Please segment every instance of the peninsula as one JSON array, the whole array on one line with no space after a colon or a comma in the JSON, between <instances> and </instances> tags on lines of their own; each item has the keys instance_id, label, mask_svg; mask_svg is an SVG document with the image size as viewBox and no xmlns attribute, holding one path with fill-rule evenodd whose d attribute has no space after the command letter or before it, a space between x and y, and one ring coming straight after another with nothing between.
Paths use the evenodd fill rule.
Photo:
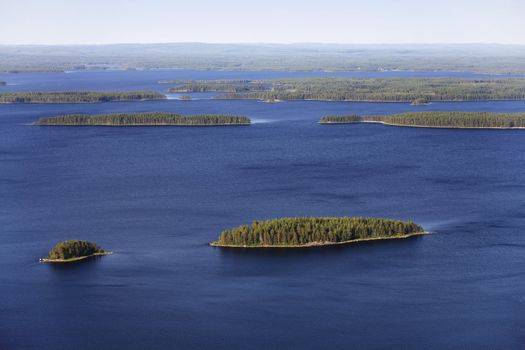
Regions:
<instances>
[{"instance_id":1,"label":"peninsula","mask_svg":"<svg viewBox=\"0 0 525 350\"><path fill-rule=\"evenodd\" d=\"M47 257L40 259L40 262L53 263L63 263L79 261L90 257L97 256L108 255L113 253L105 251L94 243L83 240L68 240L57 244L53 249L51 249Z\"/></svg>"},{"instance_id":2,"label":"peninsula","mask_svg":"<svg viewBox=\"0 0 525 350\"><path fill-rule=\"evenodd\" d=\"M148 112L146 113L118 113L112 114L90 115L74 114L41 118L34 123L34 125L45 126L222 126L251 125L250 119L244 116L222 115L204 115L184 116L179 114L163 112Z\"/></svg>"},{"instance_id":3,"label":"peninsula","mask_svg":"<svg viewBox=\"0 0 525 350\"><path fill-rule=\"evenodd\" d=\"M326 116L321 118L320 123L325 124L364 123L378 123L395 126L416 127L441 128L461 128L484 129L525 129L525 113L519 113L507 114L487 112L454 112L422 112L406 113L383 116L358 116L354 115L346 116Z\"/></svg>"},{"instance_id":4,"label":"peninsula","mask_svg":"<svg viewBox=\"0 0 525 350\"><path fill-rule=\"evenodd\" d=\"M291 78L289 79L261 80L255 80L251 83L269 87L264 91L225 94L214 97L219 99L296 100L340 101L363 102L400 102L418 105L442 101L473 101L496 100L525 100L525 79L521 78L495 79L421 78Z\"/></svg>"},{"instance_id":5,"label":"peninsula","mask_svg":"<svg viewBox=\"0 0 525 350\"><path fill-rule=\"evenodd\" d=\"M166 99L166 96L158 92L152 91L134 91L112 92L97 92L79 91L75 92L4 92L0 93L0 103L88 103L111 102L133 101L156 100Z\"/></svg>"},{"instance_id":6,"label":"peninsula","mask_svg":"<svg viewBox=\"0 0 525 350\"><path fill-rule=\"evenodd\" d=\"M260 221L255 221L250 225L244 225L222 232L217 241L211 242L210 246L225 247L262 248L290 248L334 245L354 243L364 241L408 238L412 236L427 234L422 227L412 222L375 218L343 217L294 217Z\"/></svg>"}]
</instances>

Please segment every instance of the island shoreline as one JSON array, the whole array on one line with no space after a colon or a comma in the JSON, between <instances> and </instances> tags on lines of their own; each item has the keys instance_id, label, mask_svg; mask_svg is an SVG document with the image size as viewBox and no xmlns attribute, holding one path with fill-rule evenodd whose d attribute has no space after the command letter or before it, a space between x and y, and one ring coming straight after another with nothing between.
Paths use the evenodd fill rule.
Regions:
<instances>
[{"instance_id":1,"label":"island shoreline","mask_svg":"<svg viewBox=\"0 0 525 350\"><path fill-rule=\"evenodd\" d=\"M39 262L44 263L64 263L75 262L79 261L98 256L110 255L114 253L112 252L100 252L92 254L86 256L82 256L73 258L65 259L55 259L43 258L39 259Z\"/></svg>"},{"instance_id":2,"label":"island shoreline","mask_svg":"<svg viewBox=\"0 0 525 350\"><path fill-rule=\"evenodd\" d=\"M36 122L29 124L34 126L51 127L59 126L60 127L167 127L195 127L232 126L251 126L253 123L232 123L210 124L119 124L121 125L113 124L39 124Z\"/></svg>"},{"instance_id":3,"label":"island shoreline","mask_svg":"<svg viewBox=\"0 0 525 350\"><path fill-rule=\"evenodd\" d=\"M221 244L216 241L209 243L209 246L223 248L261 248L265 249L270 248L277 248L281 249L286 248L307 248L322 247L339 245L352 244L363 242L372 241L392 240L395 239L405 239L417 236L428 235L432 233L427 231L423 231L421 232L416 232L403 235L398 235L387 237L382 237L362 238L356 239L340 242L313 242L304 244L296 245L231 245Z\"/></svg>"},{"instance_id":4,"label":"island shoreline","mask_svg":"<svg viewBox=\"0 0 525 350\"><path fill-rule=\"evenodd\" d=\"M382 121L362 121L340 122L323 122L319 121L318 124L326 125L335 124L381 124L387 126L417 128L444 129L472 129L477 130L481 129L496 130L520 130L525 129L525 127L465 127L443 126L433 126L413 125L395 124L389 123Z\"/></svg>"}]
</instances>

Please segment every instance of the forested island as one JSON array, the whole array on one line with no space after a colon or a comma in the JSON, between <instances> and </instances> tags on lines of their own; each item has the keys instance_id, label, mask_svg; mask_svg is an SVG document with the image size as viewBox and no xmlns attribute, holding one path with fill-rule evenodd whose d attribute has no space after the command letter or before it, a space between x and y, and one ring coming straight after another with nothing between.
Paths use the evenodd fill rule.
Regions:
<instances>
[{"instance_id":1,"label":"forested island","mask_svg":"<svg viewBox=\"0 0 525 350\"><path fill-rule=\"evenodd\" d=\"M0 81L0 86L4 86L8 84L4 81Z\"/></svg>"},{"instance_id":2,"label":"forested island","mask_svg":"<svg viewBox=\"0 0 525 350\"><path fill-rule=\"evenodd\" d=\"M77 92L4 92L0 93L0 103L93 103L106 102L129 101L154 100L166 99L166 96L160 93L153 91L133 91L111 92L97 92L79 91Z\"/></svg>"},{"instance_id":3,"label":"forested island","mask_svg":"<svg viewBox=\"0 0 525 350\"><path fill-rule=\"evenodd\" d=\"M184 116L176 113L160 112L148 112L146 113L121 113L94 115L89 115L75 114L49 117L41 118L34 123L35 125L46 126L204 126L251 125L250 119L244 116L222 115L204 115Z\"/></svg>"},{"instance_id":4,"label":"forested island","mask_svg":"<svg viewBox=\"0 0 525 350\"><path fill-rule=\"evenodd\" d=\"M264 80L253 81L252 83L271 87L268 91L223 94L215 97L219 99L247 99L270 100L316 100L366 102L405 102L417 105L440 101L470 101L493 100L525 100L525 79L467 79L445 78L384 78L380 79L344 78L296 78L294 79Z\"/></svg>"},{"instance_id":5,"label":"forested island","mask_svg":"<svg viewBox=\"0 0 525 350\"><path fill-rule=\"evenodd\" d=\"M191 84L186 84L174 87L168 89L168 92L227 92L238 93L260 91L264 91L269 90L266 86L262 85L223 84L217 83L213 84L205 83L195 83Z\"/></svg>"},{"instance_id":6,"label":"forested island","mask_svg":"<svg viewBox=\"0 0 525 350\"><path fill-rule=\"evenodd\" d=\"M68 240L57 244L55 247L50 250L48 256L39 260L42 262L61 263L79 261L94 256L99 256L113 254L99 247L94 243L83 240Z\"/></svg>"},{"instance_id":7,"label":"forested island","mask_svg":"<svg viewBox=\"0 0 525 350\"><path fill-rule=\"evenodd\" d=\"M445 128L475 128L498 129L520 129L525 128L525 113L506 114L487 112L423 112L405 113L382 116L358 116L354 115L346 116L326 116L321 118L320 123L325 124L364 123L380 123L388 125L414 127Z\"/></svg>"},{"instance_id":8,"label":"forested island","mask_svg":"<svg viewBox=\"0 0 525 350\"><path fill-rule=\"evenodd\" d=\"M423 228L413 222L406 222L395 220L376 218L342 217L294 217L260 221L255 221L250 225L244 225L222 232L217 241L211 242L211 246L225 247L262 248L286 248L320 246L352 243L362 241L407 238L412 236L426 234Z\"/></svg>"}]
</instances>

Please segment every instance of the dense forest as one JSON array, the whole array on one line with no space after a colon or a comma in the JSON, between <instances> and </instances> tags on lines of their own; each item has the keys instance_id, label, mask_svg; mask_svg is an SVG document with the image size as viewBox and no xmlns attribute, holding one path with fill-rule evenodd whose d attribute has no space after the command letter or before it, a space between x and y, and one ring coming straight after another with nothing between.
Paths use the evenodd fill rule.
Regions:
<instances>
[{"instance_id":1,"label":"dense forest","mask_svg":"<svg viewBox=\"0 0 525 350\"><path fill-rule=\"evenodd\" d=\"M325 124L336 123L377 122L393 125L444 128L525 128L525 113L505 114L486 112L457 112L422 112L406 113L383 116L326 116L321 118L320 123Z\"/></svg>"},{"instance_id":2,"label":"dense forest","mask_svg":"<svg viewBox=\"0 0 525 350\"><path fill-rule=\"evenodd\" d=\"M220 234L219 239L211 244L217 246L261 247L268 246L295 246L324 245L348 242L356 240L404 237L413 234L424 232L423 228L412 222L375 218L326 217L297 217L295 218L286 218L263 221L255 221L250 225L243 225L233 229L224 231Z\"/></svg>"},{"instance_id":3,"label":"dense forest","mask_svg":"<svg viewBox=\"0 0 525 350\"><path fill-rule=\"evenodd\" d=\"M171 125L176 126L202 126L225 125L249 125L251 122L249 118L243 116L221 115L205 115L185 116L173 113L161 112L149 112L145 113L122 113L95 115L86 115L78 114L49 117L42 118L35 122L35 125L54 126L167 126Z\"/></svg>"},{"instance_id":4,"label":"dense forest","mask_svg":"<svg viewBox=\"0 0 525 350\"><path fill-rule=\"evenodd\" d=\"M190 43L168 43L164 44L70 45L0 45L0 71L13 72L118 69L133 69L180 68L185 69L255 71L261 70L284 71L374 71L378 72L395 70L494 73L502 74L513 73L525 74L525 47L517 45L462 44L440 45L411 44L387 45L317 44L212 44Z\"/></svg>"},{"instance_id":5,"label":"dense forest","mask_svg":"<svg viewBox=\"0 0 525 350\"><path fill-rule=\"evenodd\" d=\"M54 248L50 250L48 257L42 260L46 261L75 259L95 255L101 255L107 253L103 249L99 247L94 243L89 242L84 240L69 240L57 244Z\"/></svg>"},{"instance_id":6,"label":"dense forest","mask_svg":"<svg viewBox=\"0 0 525 350\"><path fill-rule=\"evenodd\" d=\"M257 91L264 91L268 90L268 87L261 85L225 84L221 84L217 83L213 84L203 83L194 83L192 84L186 84L170 88L168 91L171 92L228 92L237 93Z\"/></svg>"},{"instance_id":7,"label":"dense forest","mask_svg":"<svg viewBox=\"0 0 525 350\"><path fill-rule=\"evenodd\" d=\"M4 92L0 93L0 103L91 103L106 102L125 101L148 100L166 99L166 96L160 93L153 91L133 91L111 92L92 92L82 91L80 92Z\"/></svg>"},{"instance_id":8,"label":"dense forest","mask_svg":"<svg viewBox=\"0 0 525 350\"><path fill-rule=\"evenodd\" d=\"M272 100L322 100L345 101L396 102L411 102L415 104L420 104L435 101L467 101L490 100L520 100L525 99L525 79L466 79L444 78L394 78L372 79L340 78L298 78L296 79L266 80L253 81L259 84L268 84L273 88L269 91L224 94L216 97L222 99L249 99Z\"/></svg>"}]
</instances>

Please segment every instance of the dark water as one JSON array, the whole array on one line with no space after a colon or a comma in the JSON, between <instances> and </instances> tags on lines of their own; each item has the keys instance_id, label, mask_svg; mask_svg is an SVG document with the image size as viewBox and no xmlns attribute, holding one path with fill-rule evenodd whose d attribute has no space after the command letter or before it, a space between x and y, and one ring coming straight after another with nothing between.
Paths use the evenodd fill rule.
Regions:
<instances>
[{"instance_id":1,"label":"dark water","mask_svg":"<svg viewBox=\"0 0 525 350\"><path fill-rule=\"evenodd\" d=\"M298 102L270 104L253 101L223 101L203 100L81 105L0 105L0 349L107 349L364 349L402 348L407 349L523 349L525 345L525 131L411 129L373 125L324 126L315 123L321 115L336 113L391 113L410 110L479 110L511 112L525 111L525 102L441 103L416 108L405 104ZM299 215L348 216L373 216L414 220L435 234L408 240L290 251L224 250L206 246L221 230L257 219ZM248 127L185 128L175 127L112 128L108 127L38 127L27 125L38 117L59 113L133 111L177 111L183 113L233 113L251 116L257 123ZM92 240L115 253L110 256L69 266L50 266L36 262L58 241L77 238Z\"/></svg>"}]
</instances>

